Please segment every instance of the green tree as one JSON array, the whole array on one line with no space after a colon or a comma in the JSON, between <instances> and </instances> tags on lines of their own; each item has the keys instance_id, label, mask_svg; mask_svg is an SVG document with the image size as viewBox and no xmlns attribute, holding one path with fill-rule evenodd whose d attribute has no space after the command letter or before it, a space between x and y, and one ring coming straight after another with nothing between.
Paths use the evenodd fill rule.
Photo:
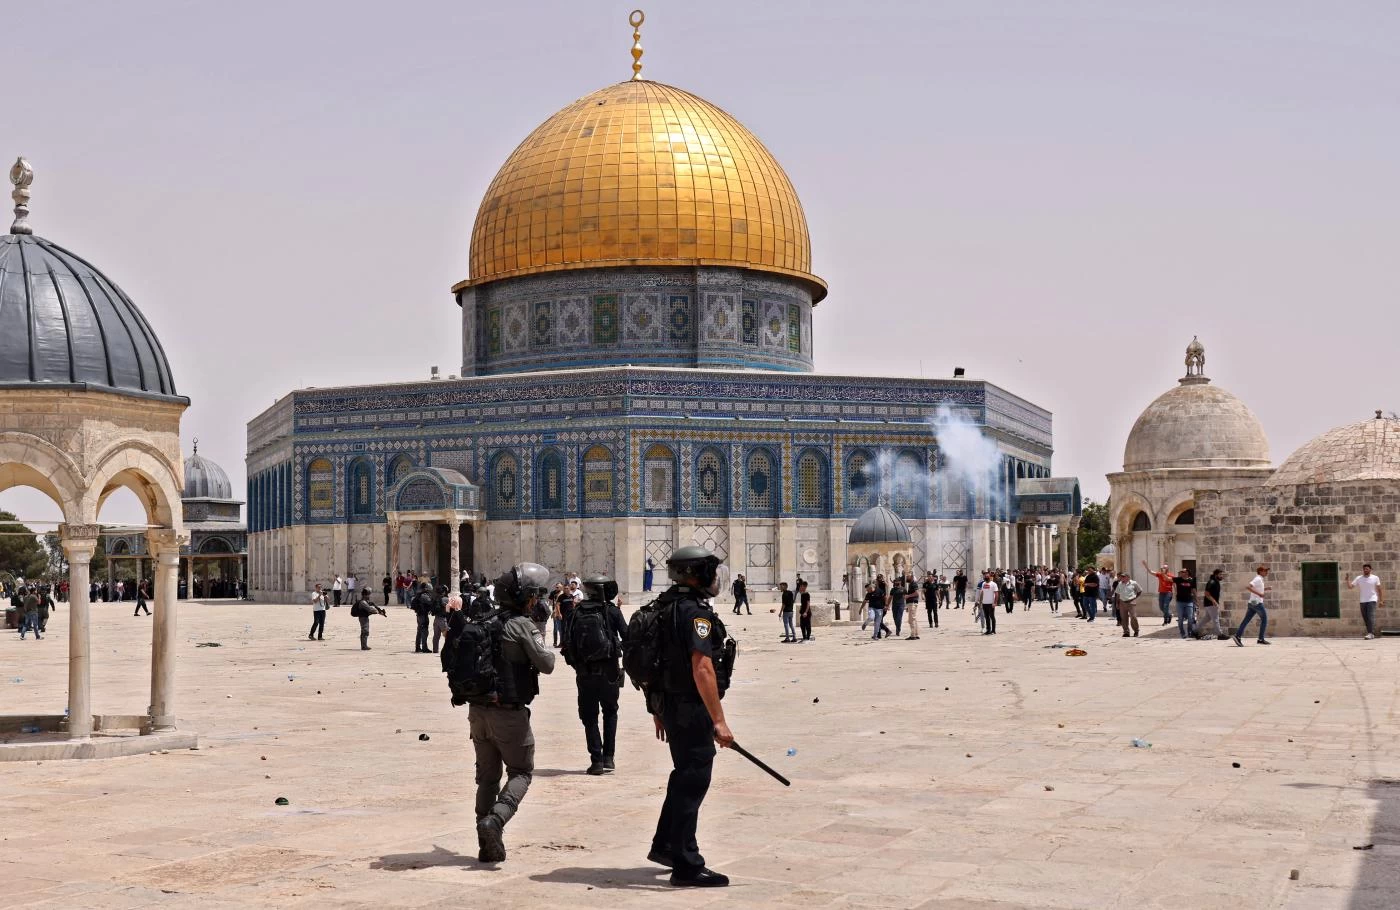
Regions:
<instances>
[{"instance_id":1,"label":"green tree","mask_svg":"<svg viewBox=\"0 0 1400 910\"><path fill-rule=\"evenodd\" d=\"M1082 569L1096 564L1098 554L1111 540L1108 503L1097 503L1087 498L1084 503L1078 534L1078 568Z\"/></svg>"},{"instance_id":2,"label":"green tree","mask_svg":"<svg viewBox=\"0 0 1400 910\"><path fill-rule=\"evenodd\" d=\"M43 546L46 552L47 575L55 578L66 576L68 572L68 563L57 532L49 532L43 536ZM107 537L99 536L94 553L89 564L90 576L94 579L100 579L105 576Z\"/></svg>"},{"instance_id":3,"label":"green tree","mask_svg":"<svg viewBox=\"0 0 1400 910\"><path fill-rule=\"evenodd\" d=\"M40 577L46 572L49 562L48 552L35 532L17 521L17 517L12 513L0 510L0 571L9 572L27 579Z\"/></svg>"}]
</instances>

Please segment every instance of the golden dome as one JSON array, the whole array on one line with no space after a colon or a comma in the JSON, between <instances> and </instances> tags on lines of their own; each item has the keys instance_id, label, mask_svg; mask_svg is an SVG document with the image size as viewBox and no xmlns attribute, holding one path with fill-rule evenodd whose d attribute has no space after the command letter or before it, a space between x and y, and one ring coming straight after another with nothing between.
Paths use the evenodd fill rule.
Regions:
<instances>
[{"instance_id":1,"label":"golden dome","mask_svg":"<svg viewBox=\"0 0 1400 910\"><path fill-rule=\"evenodd\" d=\"M486 191L470 240L470 279L455 286L456 290L497 279L575 268L644 265L711 265L743 267L795 277L810 285L815 303L827 294L825 284L810 273L810 242L803 209L786 174L773 156L753 134L723 110L683 90L652 81L628 81L603 88L568 105L534 130L508 158Z\"/></svg>"}]
</instances>

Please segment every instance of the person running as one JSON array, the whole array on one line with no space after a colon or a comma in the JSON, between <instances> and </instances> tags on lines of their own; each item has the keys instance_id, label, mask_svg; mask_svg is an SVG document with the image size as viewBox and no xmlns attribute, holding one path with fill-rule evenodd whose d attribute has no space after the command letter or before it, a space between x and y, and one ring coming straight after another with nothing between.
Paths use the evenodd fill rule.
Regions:
<instances>
[{"instance_id":1,"label":"person running","mask_svg":"<svg viewBox=\"0 0 1400 910\"><path fill-rule=\"evenodd\" d=\"M149 595L147 591L146 582L144 579L138 584L137 593L136 607L133 613L133 617L139 615L141 611L145 611L146 615L152 615L147 603Z\"/></svg>"},{"instance_id":2,"label":"person running","mask_svg":"<svg viewBox=\"0 0 1400 910\"><path fill-rule=\"evenodd\" d=\"M977 598L984 623L984 635L992 635L996 633L996 607L999 603L1000 587L989 571L984 577L979 589Z\"/></svg>"},{"instance_id":3,"label":"person running","mask_svg":"<svg viewBox=\"0 0 1400 910\"><path fill-rule=\"evenodd\" d=\"M42 640L42 636L39 623L39 615L40 597L32 584L28 588L21 601L21 607L23 611L23 617L19 628L21 640L25 640L26 631L33 631L36 640Z\"/></svg>"},{"instance_id":4,"label":"person running","mask_svg":"<svg viewBox=\"0 0 1400 910\"><path fill-rule=\"evenodd\" d=\"M1129 637L1129 628L1134 638L1139 635L1139 625L1136 613L1135 604L1143 592L1141 588L1126 572L1120 572L1114 591L1118 621L1123 631L1123 637Z\"/></svg>"},{"instance_id":5,"label":"person running","mask_svg":"<svg viewBox=\"0 0 1400 910\"><path fill-rule=\"evenodd\" d=\"M885 600L880 588L873 583L868 583L866 587L866 619L874 624L874 633L871 640L879 640L884 629L884 622ZM862 631L866 628L863 622Z\"/></svg>"},{"instance_id":6,"label":"person running","mask_svg":"<svg viewBox=\"0 0 1400 910\"><path fill-rule=\"evenodd\" d=\"M1372 641L1376 636L1375 618L1378 607L1383 606L1383 587L1380 577L1372 573L1372 566L1364 563L1362 573L1348 582L1348 588L1358 590L1360 609L1367 631L1363 639Z\"/></svg>"},{"instance_id":7,"label":"person running","mask_svg":"<svg viewBox=\"0 0 1400 910\"><path fill-rule=\"evenodd\" d=\"M752 615L748 599L746 580L744 574L740 573L736 577L732 585L732 591L735 601L733 611L734 615L740 615L740 611L741 607L747 611L747 615Z\"/></svg>"},{"instance_id":8,"label":"person running","mask_svg":"<svg viewBox=\"0 0 1400 910\"><path fill-rule=\"evenodd\" d=\"M1207 580L1204 591L1202 605L1206 622L1213 623L1217 640L1223 640L1228 637L1222 626L1221 619L1221 609L1222 583L1225 576L1224 569L1216 568Z\"/></svg>"},{"instance_id":9,"label":"person running","mask_svg":"<svg viewBox=\"0 0 1400 910\"><path fill-rule=\"evenodd\" d=\"M1170 605L1174 588L1174 579L1169 570L1169 566L1165 564L1161 565L1160 571L1152 572L1144 559L1141 564L1152 575L1157 579L1158 587L1158 600L1159 608L1163 616L1163 626L1168 625L1171 621Z\"/></svg>"},{"instance_id":10,"label":"person running","mask_svg":"<svg viewBox=\"0 0 1400 910\"><path fill-rule=\"evenodd\" d=\"M1233 636L1234 643L1240 647L1244 647L1241 638L1254 616L1258 615L1260 619L1260 630L1257 644L1266 645L1271 644L1266 638L1267 622L1266 595L1273 590L1267 583L1269 567L1261 564L1257 568L1257 573L1246 589L1248 593L1248 605L1246 615Z\"/></svg>"}]
</instances>

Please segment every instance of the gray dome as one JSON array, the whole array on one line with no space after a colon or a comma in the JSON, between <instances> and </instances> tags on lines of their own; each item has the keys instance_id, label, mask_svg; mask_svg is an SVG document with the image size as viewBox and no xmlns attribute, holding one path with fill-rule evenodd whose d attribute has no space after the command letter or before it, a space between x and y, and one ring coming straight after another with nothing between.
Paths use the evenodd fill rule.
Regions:
<instances>
[{"instance_id":1,"label":"gray dome","mask_svg":"<svg viewBox=\"0 0 1400 910\"><path fill-rule=\"evenodd\" d=\"M1281 465L1269 482L1273 486L1331 483L1361 480L1400 480L1400 420L1381 418L1379 411L1376 418L1330 430L1302 446Z\"/></svg>"},{"instance_id":2,"label":"gray dome","mask_svg":"<svg viewBox=\"0 0 1400 910\"><path fill-rule=\"evenodd\" d=\"M902 518L885 506L876 506L863 513L851 528L848 537L848 544L882 544L897 543L906 544L911 542L910 531Z\"/></svg>"},{"instance_id":3,"label":"gray dome","mask_svg":"<svg viewBox=\"0 0 1400 910\"><path fill-rule=\"evenodd\" d=\"M145 396L178 398L170 369L156 334L130 299L112 282L89 263L70 252L34 235L20 233L0 235L0 386L32 385L81 386Z\"/></svg>"},{"instance_id":4,"label":"gray dome","mask_svg":"<svg viewBox=\"0 0 1400 910\"><path fill-rule=\"evenodd\" d=\"M208 499L229 500L233 499L231 482L223 469L215 463L198 455L197 448L195 453L184 460L185 482L182 499Z\"/></svg>"},{"instance_id":5,"label":"gray dome","mask_svg":"<svg viewBox=\"0 0 1400 910\"><path fill-rule=\"evenodd\" d=\"M1170 468L1257 468L1270 466L1267 438L1256 416L1239 398L1199 377L1187 377L1179 385L1160 396L1145 409L1130 432L1125 449L1123 471L1133 471Z\"/></svg>"}]
</instances>

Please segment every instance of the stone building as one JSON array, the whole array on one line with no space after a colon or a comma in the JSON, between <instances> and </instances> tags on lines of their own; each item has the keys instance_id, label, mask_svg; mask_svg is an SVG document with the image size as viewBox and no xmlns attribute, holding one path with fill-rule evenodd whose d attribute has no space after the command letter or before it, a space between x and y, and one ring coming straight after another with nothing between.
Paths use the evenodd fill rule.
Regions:
<instances>
[{"instance_id":1,"label":"stone building","mask_svg":"<svg viewBox=\"0 0 1400 910\"><path fill-rule=\"evenodd\" d=\"M1387 585L1395 585L1400 563L1400 421L1382 416L1328 431L1300 448L1275 471L1270 465L1267 440L1259 421L1241 400L1203 378L1204 350L1194 341L1185 379L1150 405L1134 425L1125 449L1124 470L1110 475L1113 543L1118 563L1151 592L1156 584L1141 564L1187 567L1201 580L1217 567L1227 570L1224 606L1227 617L1236 622L1243 614L1246 587L1260 562L1271 566L1270 635L1361 635L1364 631L1355 596L1345 585L1369 561ZM1382 627L1396 622L1396 610L1387 606L1377 617Z\"/></svg>"},{"instance_id":2,"label":"stone building","mask_svg":"<svg viewBox=\"0 0 1400 910\"><path fill-rule=\"evenodd\" d=\"M1202 493L1198 511L1198 545L1203 568L1224 567L1233 590L1247 585L1259 563L1269 564L1273 595L1269 605L1270 635L1361 635L1365 633L1356 593L1345 586L1369 562L1390 593L1400 581L1400 419L1384 418L1379 410L1373 418L1328 431L1297 449L1265 483L1252 487ZM1400 613L1389 595L1376 618L1379 628L1396 628ZM1227 604L1240 616L1245 595L1232 591Z\"/></svg>"},{"instance_id":3,"label":"stone building","mask_svg":"<svg viewBox=\"0 0 1400 910\"><path fill-rule=\"evenodd\" d=\"M258 598L287 599L338 573L377 578L399 567L454 578L462 569L489 574L524 558L562 569L613 574L624 591L640 591L644 564L692 542L709 547L746 575L754 592L801 573L814 591L839 588L850 524L883 500L909 525L914 566L942 570L1051 561L1051 523L1073 521L1078 496L1041 497L1023 511L1017 483L1051 476L1051 414L990 382L968 379L881 379L813 374L814 316L828 288L812 271L808 228L798 196L779 163L752 133L719 107L680 89L639 78L600 89L569 104L525 138L492 180L478 211L468 253L469 277L453 286L463 346L461 378L362 387L295 390L248 424L250 585ZM990 439L997 454L981 465L951 465L938 437L949 421Z\"/></svg>"},{"instance_id":4,"label":"stone building","mask_svg":"<svg viewBox=\"0 0 1400 910\"><path fill-rule=\"evenodd\" d=\"M1156 590L1154 580L1141 565L1196 568L1199 559L1196 534L1197 492L1257 485L1273 474L1267 438L1259 421L1243 401L1203 376L1204 353L1202 348L1199 365L1189 362L1186 376L1147 406L1134 424L1125 447L1123 471L1108 475L1110 486L1110 525L1117 567L1128 572L1149 592Z\"/></svg>"}]
</instances>

